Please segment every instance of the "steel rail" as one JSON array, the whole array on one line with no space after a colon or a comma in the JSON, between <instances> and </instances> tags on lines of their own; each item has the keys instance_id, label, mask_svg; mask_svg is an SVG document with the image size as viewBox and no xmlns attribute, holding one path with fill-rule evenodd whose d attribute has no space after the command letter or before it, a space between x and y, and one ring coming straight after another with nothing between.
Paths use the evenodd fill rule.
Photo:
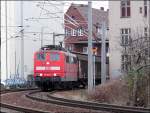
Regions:
<instances>
[{"instance_id":1,"label":"steel rail","mask_svg":"<svg viewBox=\"0 0 150 113\"><path fill-rule=\"evenodd\" d=\"M38 93L38 91L34 91L36 92L31 92L28 94L26 94L26 98L27 97L34 100L38 101L42 101L43 102L55 104L60 105L72 107L77 107L87 109L96 110L107 111L123 113L149 113L150 109L148 108L137 107L123 106L114 105L110 104L106 104L93 102L86 102L82 101L72 100L61 98L55 97L50 95L46 95L50 98L46 100L44 99L42 99L38 97L33 96L33 94Z\"/></svg>"},{"instance_id":2,"label":"steel rail","mask_svg":"<svg viewBox=\"0 0 150 113\"><path fill-rule=\"evenodd\" d=\"M21 88L19 89L6 89L0 90L0 95L7 93L17 92L30 90L37 90L37 88Z\"/></svg>"},{"instance_id":3,"label":"steel rail","mask_svg":"<svg viewBox=\"0 0 150 113\"><path fill-rule=\"evenodd\" d=\"M16 106L4 103L0 103L0 107L1 106L5 108L7 108L13 110L19 111L25 113L51 113L49 112L43 111L35 109L31 108L33 109L29 108L27 108L19 106Z\"/></svg>"},{"instance_id":4,"label":"steel rail","mask_svg":"<svg viewBox=\"0 0 150 113\"><path fill-rule=\"evenodd\" d=\"M15 106L11 104L4 103L3 104L1 100L0 102L0 106L4 108L7 108L11 110L19 111L25 113L50 113L50 112L38 110L37 109L33 109L20 106ZM1 96L8 93L20 92L24 91L33 90L37 90L37 88L28 89L24 88L26 89L13 89L5 90L1 90Z\"/></svg>"}]
</instances>

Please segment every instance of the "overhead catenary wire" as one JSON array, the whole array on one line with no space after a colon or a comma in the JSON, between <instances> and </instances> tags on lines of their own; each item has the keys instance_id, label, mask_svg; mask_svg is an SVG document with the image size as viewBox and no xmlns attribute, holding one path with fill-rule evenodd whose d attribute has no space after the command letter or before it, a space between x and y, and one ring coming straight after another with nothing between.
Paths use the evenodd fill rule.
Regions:
<instances>
[{"instance_id":1,"label":"overhead catenary wire","mask_svg":"<svg viewBox=\"0 0 150 113\"><path fill-rule=\"evenodd\" d=\"M70 19L72 19L70 20L76 23L74 24L77 24L79 28L80 25L76 20L72 18L67 14L65 13L66 16ZM57 9L59 9L59 7L58 7L52 3L49 1L47 1L51 4L53 5L51 6L53 6ZM94 38L96 42L100 43L97 38L94 37ZM86 34L88 34L87 32ZM65 19L64 18L64 20L65 20Z\"/></svg>"},{"instance_id":2,"label":"overhead catenary wire","mask_svg":"<svg viewBox=\"0 0 150 113\"><path fill-rule=\"evenodd\" d=\"M77 27L80 27L79 23L77 22L73 19L67 14L65 14L70 20L71 18L71 21L64 19L66 21ZM42 8L44 10L48 12L51 12L49 10ZM55 7L55 8L59 9L56 7ZM39 5L38 6L41 8ZM55 13L55 15L56 15L56 14ZM73 22L72 23L72 21L73 21ZM76 24L77 24L77 25L76 26ZM73 29L73 28L72 27L72 29Z\"/></svg>"},{"instance_id":3,"label":"overhead catenary wire","mask_svg":"<svg viewBox=\"0 0 150 113\"><path fill-rule=\"evenodd\" d=\"M71 19L71 21L69 20L64 19L64 21L66 21L75 26L76 27L80 27L80 23L78 22L74 19L69 16L70 15L64 14L69 18L67 19ZM51 14L53 14L48 10L44 8L40 7L40 5L36 5L39 7L43 10L47 12L47 15L47 16L53 17L49 15L48 14L48 13ZM83 35L86 35L84 36L88 37L88 33L86 32L84 32ZM58 7L53 5L50 3L50 4L56 8L58 9L56 10L60 9ZM52 13L55 15L58 17L59 17L56 13ZM96 41L96 42L100 42L99 41L94 37ZM72 29L76 30L77 29L71 28L69 29L74 30ZM31 18L33 19L37 19L38 20L38 18ZM88 24L86 22L83 24ZM65 26L69 28L69 26L66 26L65 24ZM45 2L44 4L46 4ZM61 18L62 17L60 17L60 18ZM40 19L40 18L39 17L39 19ZM41 19L42 19L42 18L41 17ZM43 17L43 19L44 19L44 18ZM46 19L46 18L45 17L45 19ZM47 18L47 19L48 19L49 18ZM58 19L57 18L57 20L58 20ZM40 21L38 21L38 22L39 22ZM40 22L40 24L41 24L41 23Z\"/></svg>"}]
</instances>

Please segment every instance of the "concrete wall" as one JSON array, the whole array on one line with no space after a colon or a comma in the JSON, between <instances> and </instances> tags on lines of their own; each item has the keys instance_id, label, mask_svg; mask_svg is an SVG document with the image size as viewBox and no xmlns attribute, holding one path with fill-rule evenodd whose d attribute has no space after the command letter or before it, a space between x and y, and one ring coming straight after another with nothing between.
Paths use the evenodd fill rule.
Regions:
<instances>
[{"instance_id":1,"label":"concrete wall","mask_svg":"<svg viewBox=\"0 0 150 113\"><path fill-rule=\"evenodd\" d=\"M110 77L114 78L115 77L121 75L121 53L122 49L120 45L121 38L120 37L120 29L123 28L131 28L131 37L134 38L138 35L136 34L143 34L144 32L144 27L148 26L148 21L150 13L149 12L146 19L144 16L144 11L143 6L144 8L144 2L142 1L131 1L131 14L130 18L120 18L120 1L109 1L109 36L110 54ZM140 7L142 7L142 15L140 12Z\"/></svg>"},{"instance_id":2,"label":"concrete wall","mask_svg":"<svg viewBox=\"0 0 150 113\"><path fill-rule=\"evenodd\" d=\"M23 11L24 39L24 78L26 78L28 74L32 74L33 72L33 56L34 52L38 50L41 46L41 29L43 26L43 32L46 33L51 33L49 34L43 34L43 45L49 44L53 44L53 40L52 42L53 37L52 33L55 32L55 33L64 34L63 22L63 5L57 2L52 2L56 5L44 5L44 9L48 10L49 11L41 10L37 5L41 1L24 1L23 4ZM8 38L17 36L17 38L13 38L9 40L8 45L8 76L10 79L10 75L15 74L15 68L18 69L19 74L21 74L21 39L20 37L22 28L16 27L12 27L13 31L12 29L11 33L9 29L9 33ZM12 7L8 7L9 12L8 16L12 18L11 21L9 18L8 22L8 26L12 25L10 22L14 22L13 23L14 26L19 26L21 25L20 6L20 1L14 1L12 2L8 1L8 5ZM2 67L1 71L1 75L2 81L6 79L6 70L5 66L6 62L6 52L5 47L6 47L5 43L3 43L1 49L1 56L2 54L1 61L1 67ZM56 44L59 44L59 41L63 41L64 37L65 36L58 36L60 37L56 37ZM2 31L2 35L1 37L3 42L5 39L5 29L1 27ZM5 15L4 9L5 9L4 5L5 1L1 1L4 2L0 5L2 6L4 15ZM5 16L3 16L1 21L5 26ZM50 14L47 14L51 12L52 13L57 12L61 12L54 15ZM47 19L32 19L34 18L49 18ZM15 52L16 54L16 67L15 64ZM57 16L61 18L51 18Z\"/></svg>"}]
</instances>

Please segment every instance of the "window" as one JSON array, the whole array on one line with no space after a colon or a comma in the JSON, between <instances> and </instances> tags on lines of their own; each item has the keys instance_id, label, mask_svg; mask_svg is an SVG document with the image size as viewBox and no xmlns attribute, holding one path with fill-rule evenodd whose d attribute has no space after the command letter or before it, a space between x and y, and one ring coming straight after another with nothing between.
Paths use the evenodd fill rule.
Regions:
<instances>
[{"instance_id":1,"label":"window","mask_svg":"<svg viewBox=\"0 0 150 113\"><path fill-rule=\"evenodd\" d=\"M88 47L83 47L83 53L88 54Z\"/></svg>"},{"instance_id":2,"label":"window","mask_svg":"<svg viewBox=\"0 0 150 113\"><path fill-rule=\"evenodd\" d=\"M72 64L76 64L77 62L77 58L75 57L70 56L66 56L66 63Z\"/></svg>"},{"instance_id":3,"label":"window","mask_svg":"<svg viewBox=\"0 0 150 113\"><path fill-rule=\"evenodd\" d=\"M74 62L73 56L72 58L70 55L69 59L70 57L70 63L73 64Z\"/></svg>"},{"instance_id":4,"label":"window","mask_svg":"<svg viewBox=\"0 0 150 113\"><path fill-rule=\"evenodd\" d=\"M36 56L37 60L45 60L46 56L46 54L44 53L38 53Z\"/></svg>"},{"instance_id":5,"label":"window","mask_svg":"<svg viewBox=\"0 0 150 113\"><path fill-rule=\"evenodd\" d=\"M131 69L131 57L132 56L125 54L121 56L122 60L121 58L122 64L122 71L125 71L123 72L128 71Z\"/></svg>"},{"instance_id":6,"label":"window","mask_svg":"<svg viewBox=\"0 0 150 113\"><path fill-rule=\"evenodd\" d=\"M78 36L83 36L83 29L82 28L78 28L77 30Z\"/></svg>"},{"instance_id":7,"label":"window","mask_svg":"<svg viewBox=\"0 0 150 113\"><path fill-rule=\"evenodd\" d=\"M65 29L65 36L68 36L68 29Z\"/></svg>"},{"instance_id":8,"label":"window","mask_svg":"<svg viewBox=\"0 0 150 113\"><path fill-rule=\"evenodd\" d=\"M72 29L71 32L71 36L76 36L76 32L78 32L74 29Z\"/></svg>"},{"instance_id":9,"label":"window","mask_svg":"<svg viewBox=\"0 0 150 113\"><path fill-rule=\"evenodd\" d=\"M147 17L147 6L144 6L144 17Z\"/></svg>"},{"instance_id":10,"label":"window","mask_svg":"<svg viewBox=\"0 0 150 113\"><path fill-rule=\"evenodd\" d=\"M75 19L75 16L71 16L72 19Z\"/></svg>"},{"instance_id":11,"label":"window","mask_svg":"<svg viewBox=\"0 0 150 113\"><path fill-rule=\"evenodd\" d=\"M148 37L148 28L146 26L144 29L144 37Z\"/></svg>"},{"instance_id":12,"label":"window","mask_svg":"<svg viewBox=\"0 0 150 113\"><path fill-rule=\"evenodd\" d=\"M147 6L147 0L144 0L144 17L147 17L147 9L148 11Z\"/></svg>"},{"instance_id":13,"label":"window","mask_svg":"<svg viewBox=\"0 0 150 113\"><path fill-rule=\"evenodd\" d=\"M69 56L66 56L66 62L69 63Z\"/></svg>"},{"instance_id":14,"label":"window","mask_svg":"<svg viewBox=\"0 0 150 113\"><path fill-rule=\"evenodd\" d=\"M77 58L75 57L73 57L74 63L77 63Z\"/></svg>"},{"instance_id":15,"label":"window","mask_svg":"<svg viewBox=\"0 0 150 113\"><path fill-rule=\"evenodd\" d=\"M71 30L66 28L65 31L65 36L70 36L71 34Z\"/></svg>"},{"instance_id":16,"label":"window","mask_svg":"<svg viewBox=\"0 0 150 113\"><path fill-rule=\"evenodd\" d=\"M122 18L126 17L130 17L131 13L130 4L130 0L121 0L121 17L124 17Z\"/></svg>"},{"instance_id":17,"label":"window","mask_svg":"<svg viewBox=\"0 0 150 113\"><path fill-rule=\"evenodd\" d=\"M145 56L148 58L150 58L150 49L148 48L146 48L145 51Z\"/></svg>"},{"instance_id":18,"label":"window","mask_svg":"<svg viewBox=\"0 0 150 113\"><path fill-rule=\"evenodd\" d=\"M57 53L50 53L50 60L53 61L59 61L60 59L60 55Z\"/></svg>"},{"instance_id":19,"label":"window","mask_svg":"<svg viewBox=\"0 0 150 113\"><path fill-rule=\"evenodd\" d=\"M73 45L69 45L68 48L69 51L72 51L73 49Z\"/></svg>"},{"instance_id":20,"label":"window","mask_svg":"<svg viewBox=\"0 0 150 113\"><path fill-rule=\"evenodd\" d=\"M65 29L65 36L68 36L68 29Z\"/></svg>"},{"instance_id":21,"label":"window","mask_svg":"<svg viewBox=\"0 0 150 113\"><path fill-rule=\"evenodd\" d=\"M142 13L142 7L140 7L139 10L140 13Z\"/></svg>"},{"instance_id":22,"label":"window","mask_svg":"<svg viewBox=\"0 0 150 113\"><path fill-rule=\"evenodd\" d=\"M121 44L122 46L126 46L130 44L131 40L131 34L130 36L131 32L130 28L123 28L125 29L121 29Z\"/></svg>"}]
</instances>

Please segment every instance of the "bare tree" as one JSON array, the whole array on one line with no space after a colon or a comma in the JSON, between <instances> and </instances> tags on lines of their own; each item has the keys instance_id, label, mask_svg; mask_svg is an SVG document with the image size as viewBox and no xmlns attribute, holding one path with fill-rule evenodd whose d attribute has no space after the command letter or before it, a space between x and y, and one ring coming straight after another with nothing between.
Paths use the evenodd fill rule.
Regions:
<instances>
[{"instance_id":1,"label":"bare tree","mask_svg":"<svg viewBox=\"0 0 150 113\"><path fill-rule=\"evenodd\" d=\"M146 106L150 105L150 85L150 37L144 37L140 35L135 36L137 37L133 37L129 40L131 41L126 45L123 46L122 57L122 58L124 62L122 63L123 67L123 72L124 72L128 75L132 75L129 77L132 77L132 86L129 87L132 87L132 91L131 95L132 99L132 104L135 105L139 105L141 106L148 105ZM132 74L131 72L132 70Z\"/></svg>"}]
</instances>

